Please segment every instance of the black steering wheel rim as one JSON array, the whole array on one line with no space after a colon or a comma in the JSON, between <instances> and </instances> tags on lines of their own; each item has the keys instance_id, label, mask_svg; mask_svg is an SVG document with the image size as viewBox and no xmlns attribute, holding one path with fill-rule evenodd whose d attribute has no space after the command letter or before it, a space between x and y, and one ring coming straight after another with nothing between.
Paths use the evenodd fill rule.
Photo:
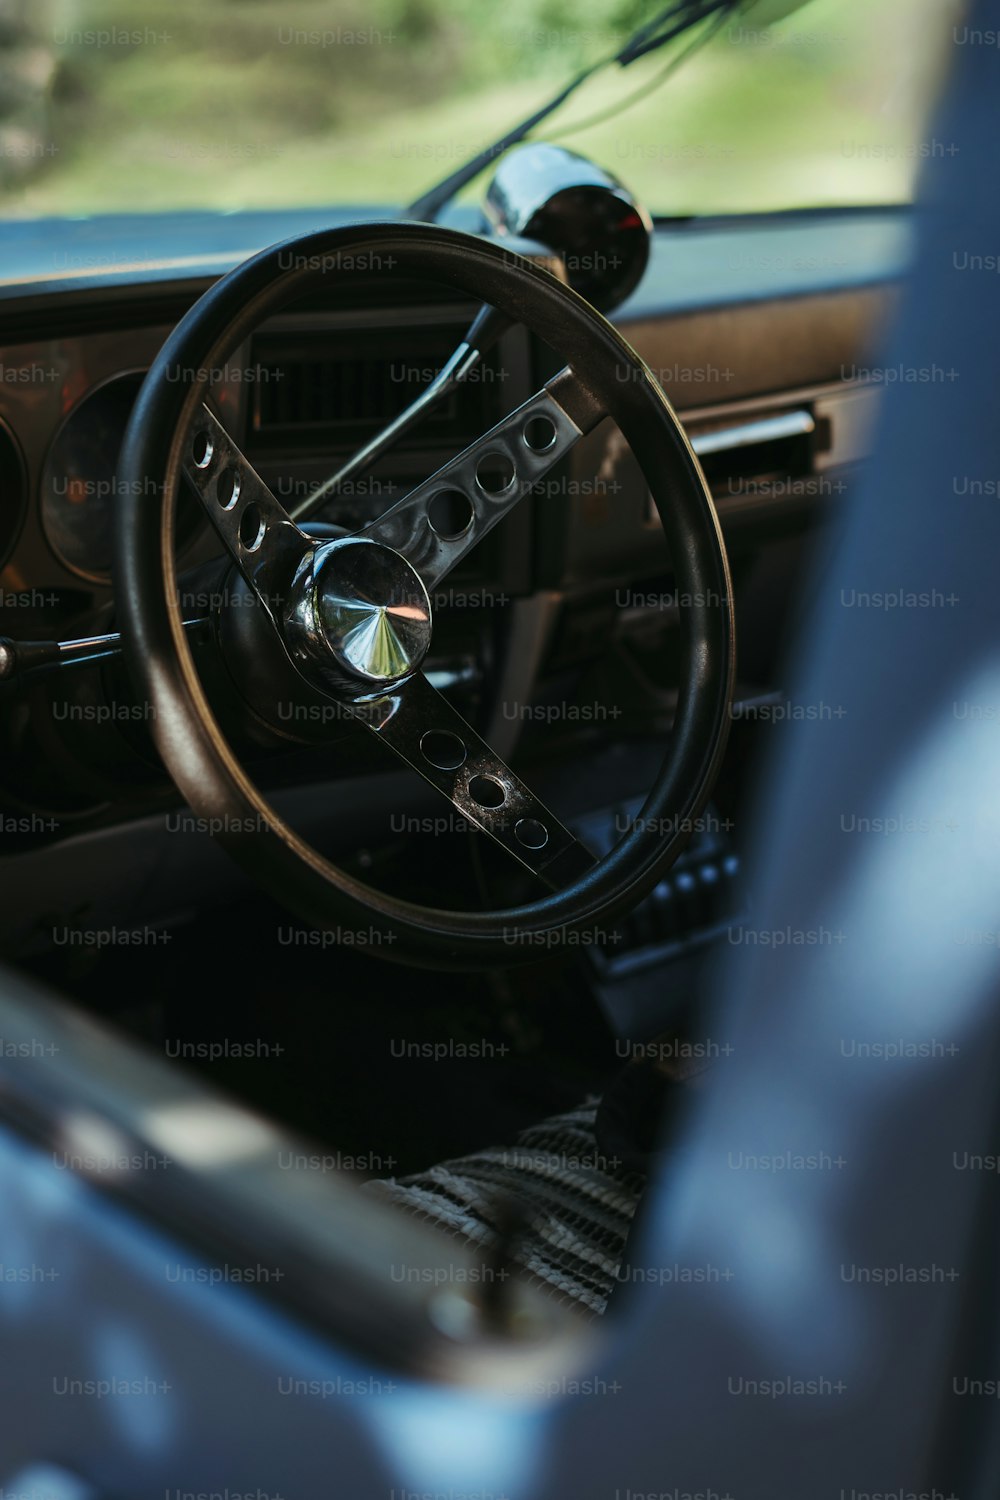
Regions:
<instances>
[{"instance_id":1,"label":"black steering wheel rim","mask_svg":"<svg viewBox=\"0 0 1000 1500\"><path fill-rule=\"evenodd\" d=\"M717 515L697 460L662 389L621 335L585 301L547 271L496 243L436 226L393 222L365 223L314 233L273 246L242 264L214 285L176 326L148 373L131 416L122 453L116 533L116 593L130 674L149 704L155 744L178 788L194 810L224 830L219 840L255 879L301 919L319 927L366 937L371 952L387 958L446 967L472 967L530 959L547 950L601 941L608 923L650 892L682 849L712 786L725 747L735 666L734 619L728 566ZM635 824L593 870L566 888L499 912L452 911L419 905L368 886L324 859L280 819L249 778L223 735L205 694L180 617L172 540L183 440L205 391L205 374L227 358L264 318L318 287L336 265L384 267L408 276L445 282L517 319L566 358L580 382L596 393L625 436L648 481L670 548L679 596L684 665L675 720L664 762Z\"/></svg>"}]
</instances>

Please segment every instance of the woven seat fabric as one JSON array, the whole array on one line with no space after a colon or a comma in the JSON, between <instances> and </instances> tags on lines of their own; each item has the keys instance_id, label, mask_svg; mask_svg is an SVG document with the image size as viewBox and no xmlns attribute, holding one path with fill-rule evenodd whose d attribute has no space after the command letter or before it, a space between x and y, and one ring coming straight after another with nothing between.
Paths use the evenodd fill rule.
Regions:
<instances>
[{"instance_id":1,"label":"woven seat fabric","mask_svg":"<svg viewBox=\"0 0 1000 1500\"><path fill-rule=\"evenodd\" d=\"M528 1276L562 1300L573 1302L593 1316L603 1314L623 1258L629 1229L644 1186L644 1178L623 1171L619 1162L602 1158L595 1137L596 1100L588 1100L575 1109L522 1131L513 1147L486 1149L403 1178L368 1182L364 1190L440 1227L467 1243L485 1251L497 1243L497 1220L513 1199L522 1207L529 1227L512 1249L512 1258Z\"/></svg>"}]
</instances>

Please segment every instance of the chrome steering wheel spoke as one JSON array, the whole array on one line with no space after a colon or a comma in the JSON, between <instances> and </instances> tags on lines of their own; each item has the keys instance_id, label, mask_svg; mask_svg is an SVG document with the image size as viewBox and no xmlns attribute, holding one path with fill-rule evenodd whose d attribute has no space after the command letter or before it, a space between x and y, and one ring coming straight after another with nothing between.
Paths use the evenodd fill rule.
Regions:
<instances>
[{"instance_id":1,"label":"chrome steering wheel spoke","mask_svg":"<svg viewBox=\"0 0 1000 1500\"><path fill-rule=\"evenodd\" d=\"M290 657L306 678L331 695L449 800L466 823L488 835L555 890L584 875L595 864L591 855L417 670L430 642L431 612L426 590L439 581L600 419L604 412L568 369L358 536L317 544L294 524L207 405L193 424L182 466L228 551L277 628ZM438 499L465 500L468 523L454 536L435 526ZM492 490L487 477L505 464L508 479Z\"/></svg>"},{"instance_id":2,"label":"chrome steering wheel spoke","mask_svg":"<svg viewBox=\"0 0 1000 1500\"><path fill-rule=\"evenodd\" d=\"M203 404L191 427L183 458L183 470L200 498L205 511L232 558L274 624L280 631L287 589L298 568L315 549L316 543L296 526L208 406Z\"/></svg>"},{"instance_id":3,"label":"chrome steering wheel spoke","mask_svg":"<svg viewBox=\"0 0 1000 1500\"><path fill-rule=\"evenodd\" d=\"M361 534L318 544L295 525L212 412L203 404L186 447L182 466L228 551L278 631L288 655L304 677L343 706L451 802L465 824L482 831L556 891L591 870L595 859L418 671L430 643L431 613L428 591L604 414L568 369ZM446 536L434 527L435 502L443 494L467 499L470 520L460 535ZM507 464L512 478L495 493L484 483L485 465Z\"/></svg>"},{"instance_id":4,"label":"chrome steering wheel spoke","mask_svg":"<svg viewBox=\"0 0 1000 1500\"><path fill-rule=\"evenodd\" d=\"M383 543L405 556L430 591L544 477L605 414L601 405L567 367L512 413L394 505L361 533L365 538Z\"/></svg>"},{"instance_id":5,"label":"chrome steering wheel spoke","mask_svg":"<svg viewBox=\"0 0 1000 1500\"><path fill-rule=\"evenodd\" d=\"M412 768L450 800L464 822L485 833L555 890L592 870L596 860L496 754L420 672L383 692L352 697L345 706Z\"/></svg>"}]
</instances>

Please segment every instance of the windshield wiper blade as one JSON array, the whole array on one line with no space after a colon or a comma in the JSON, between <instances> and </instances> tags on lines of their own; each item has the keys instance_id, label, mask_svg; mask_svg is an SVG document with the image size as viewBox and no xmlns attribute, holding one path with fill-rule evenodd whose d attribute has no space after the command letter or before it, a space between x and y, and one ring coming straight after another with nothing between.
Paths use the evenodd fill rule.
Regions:
<instances>
[{"instance_id":1,"label":"windshield wiper blade","mask_svg":"<svg viewBox=\"0 0 1000 1500\"><path fill-rule=\"evenodd\" d=\"M675 0L638 29L617 52L592 64L577 75L544 105L415 200L405 211L407 217L431 223L457 193L511 147L521 142L540 124L557 110L589 79L607 67L614 65L624 68L659 49L708 17L727 11L735 11L744 0Z\"/></svg>"}]
</instances>

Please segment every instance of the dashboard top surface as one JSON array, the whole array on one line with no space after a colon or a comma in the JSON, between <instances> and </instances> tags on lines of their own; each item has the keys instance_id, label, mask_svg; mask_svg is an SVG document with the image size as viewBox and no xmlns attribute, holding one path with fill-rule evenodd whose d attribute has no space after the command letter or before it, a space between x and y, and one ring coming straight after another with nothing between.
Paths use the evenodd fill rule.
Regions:
<instances>
[{"instance_id":1,"label":"dashboard top surface","mask_svg":"<svg viewBox=\"0 0 1000 1500\"><path fill-rule=\"evenodd\" d=\"M659 221L651 263L639 288L616 315L622 321L728 303L792 296L897 279L907 268L910 218L904 211L872 210L709 220ZM0 310L44 298L215 279L268 245L326 227L397 217L399 208L365 206L224 213L184 212L165 215L119 215L93 218L10 221L0 227ZM483 225L475 209L455 209L443 221L455 228L476 233Z\"/></svg>"}]
</instances>

